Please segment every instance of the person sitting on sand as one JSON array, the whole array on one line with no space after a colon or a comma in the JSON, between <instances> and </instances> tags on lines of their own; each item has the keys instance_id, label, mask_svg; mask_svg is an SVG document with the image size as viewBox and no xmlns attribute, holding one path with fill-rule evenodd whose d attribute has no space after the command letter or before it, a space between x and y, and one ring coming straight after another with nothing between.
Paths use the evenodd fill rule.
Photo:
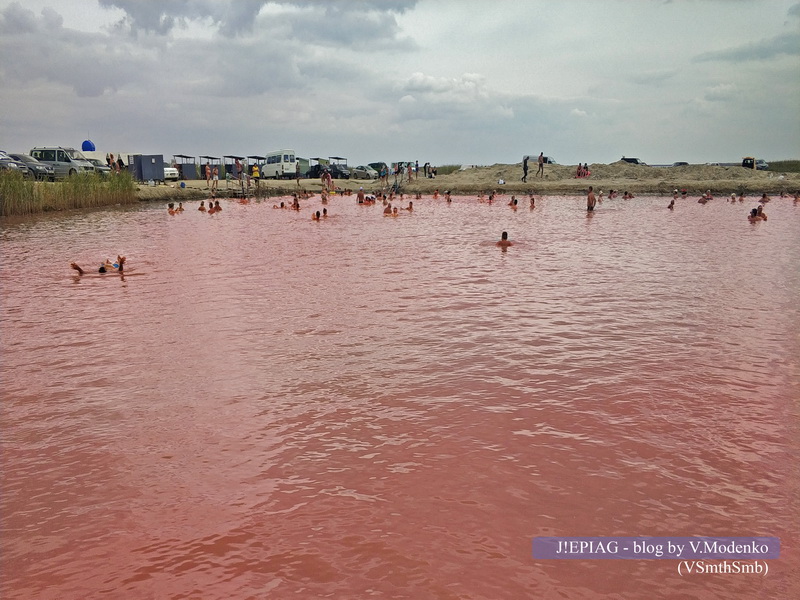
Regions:
<instances>
[{"instance_id":1,"label":"person sitting on sand","mask_svg":"<svg viewBox=\"0 0 800 600\"><path fill-rule=\"evenodd\" d=\"M511 241L508 239L508 235L507 231L503 231L501 235L501 240L500 240L495 244L499 247L506 248L513 245Z\"/></svg>"},{"instance_id":2,"label":"person sitting on sand","mask_svg":"<svg viewBox=\"0 0 800 600\"><path fill-rule=\"evenodd\" d=\"M201 201L198 210L205 213L206 209L204 201Z\"/></svg>"},{"instance_id":3,"label":"person sitting on sand","mask_svg":"<svg viewBox=\"0 0 800 600\"><path fill-rule=\"evenodd\" d=\"M118 255L116 263L111 263L108 258L103 264L102 262L98 270L99 273L115 272L123 273L126 257ZM76 270L79 275L84 275L84 270L73 261L70 265L72 269Z\"/></svg>"}]
</instances>

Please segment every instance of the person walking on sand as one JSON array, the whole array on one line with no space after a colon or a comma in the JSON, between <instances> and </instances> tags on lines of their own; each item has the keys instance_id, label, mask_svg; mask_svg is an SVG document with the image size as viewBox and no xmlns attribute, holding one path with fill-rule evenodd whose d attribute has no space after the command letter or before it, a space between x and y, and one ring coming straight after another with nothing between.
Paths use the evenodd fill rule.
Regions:
<instances>
[{"instance_id":1,"label":"person walking on sand","mask_svg":"<svg viewBox=\"0 0 800 600\"><path fill-rule=\"evenodd\" d=\"M589 186L588 190L587 199L587 212L593 212L596 204L596 200L595 195L593 191L593 186Z\"/></svg>"},{"instance_id":2,"label":"person walking on sand","mask_svg":"<svg viewBox=\"0 0 800 600\"><path fill-rule=\"evenodd\" d=\"M211 170L210 163L208 162L207 161L204 168L205 176L207 184L206 189L210 188L211 184Z\"/></svg>"},{"instance_id":3,"label":"person walking on sand","mask_svg":"<svg viewBox=\"0 0 800 600\"><path fill-rule=\"evenodd\" d=\"M523 175L521 179L521 181L525 182L527 181L528 169L528 164L529 156L525 155L523 159L523 162L522 166L523 170Z\"/></svg>"},{"instance_id":4,"label":"person walking on sand","mask_svg":"<svg viewBox=\"0 0 800 600\"><path fill-rule=\"evenodd\" d=\"M544 159L543 152L540 152L540 154L538 158L538 166L537 175L542 174L540 175L543 179L544 170L543 172Z\"/></svg>"},{"instance_id":5,"label":"person walking on sand","mask_svg":"<svg viewBox=\"0 0 800 600\"><path fill-rule=\"evenodd\" d=\"M212 193L217 191L218 187L219 175L219 171L217 166L214 166L212 170L212 182L211 187Z\"/></svg>"}]
</instances>

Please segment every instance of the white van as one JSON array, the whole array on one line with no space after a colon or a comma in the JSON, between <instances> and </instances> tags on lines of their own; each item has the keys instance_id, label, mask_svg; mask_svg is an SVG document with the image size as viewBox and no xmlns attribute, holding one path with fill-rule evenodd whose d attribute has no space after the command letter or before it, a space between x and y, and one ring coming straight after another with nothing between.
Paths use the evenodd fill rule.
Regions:
<instances>
[{"instance_id":1,"label":"white van","mask_svg":"<svg viewBox=\"0 0 800 600\"><path fill-rule=\"evenodd\" d=\"M297 164L294 150L286 149L266 153L266 159L260 174L262 179L271 178L294 178L297 173Z\"/></svg>"}]
</instances>

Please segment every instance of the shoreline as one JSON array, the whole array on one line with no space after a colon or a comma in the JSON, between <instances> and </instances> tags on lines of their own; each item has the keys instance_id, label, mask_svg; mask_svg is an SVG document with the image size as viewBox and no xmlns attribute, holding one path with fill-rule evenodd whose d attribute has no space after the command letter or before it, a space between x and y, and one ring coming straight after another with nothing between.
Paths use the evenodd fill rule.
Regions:
<instances>
[{"instance_id":1,"label":"shoreline","mask_svg":"<svg viewBox=\"0 0 800 600\"><path fill-rule=\"evenodd\" d=\"M591 176L577 179L572 166L546 165L544 177L535 177L535 169L530 169L526 183L521 181L522 164L502 164L458 170L432 178L413 177L411 181L392 176L388 177L388 186L382 186L378 180L336 179L333 184L339 189L357 192L361 186L369 193L387 192L397 184L400 192L408 195L415 194L432 195L437 189L441 194L448 190L454 195L466 196L494 192L501 194L551 196L555 195L584 196L590 184L598 192L609 193L613 188L621 194L627 191L639 196L671 196L674 190L686 190L689 197L698 197L709 189L713 196L777 194L783 193L794 194L800 192L800 174L794 172L752 171L736 166L721 167L702 165L679 167L648 167L619 162L608 165L598 164L590 166ZM55 184L39 182L7 187L4 192L7 196L4 203L27 202L26 211L8 213L3 216L58 212L75 208L118 204L119 200L108 202L104 200L106 184L100 180L93 188L77 187L72 194L82 196L93 193L98 197L87 205L79 198L63 203L45 202L36 207L37 202L28 202L25 198L67 191L69 182ZM205 180L189 180L152 186L130 182L128 202L177 202L207 199L211 195ZM285 196L301 191L317 194L322 191L320 179L286 180L261 180L257 191L252 187L243 194L241 185L233 181L220 180L217 194L218 198L238 198L243 196L262 198Z\"/></svg>"},{"instance_id":2,"label":"shoreline","mask_svg":"<svg viewBox=\"0 0 800 600\"><path fill-rule=\"evenodd\" d=\"M497 165L459 170L433 179L420 177L407 181L398 177L399 190L406 194L432 194L437 190L441 193L448 190L455 195L467 195L487 193L493 190L499 193L523 195L532 193L538 195L584 195L590 184L597 191L617 190L621 193L628 191L637 195L671 195L675 189L687 191L689 196L699 196L708 189L716 196L735 194L778 194L782 192L793 193L800 191L800 174L769 171L749 171L740 167L689 166L685 167L651 167L615 163L611 165L591 165L592 175L586 178L575 178L573 168L559 165L547 165L544 178L536 178L530 170L526 183L519 180L523 171L520 165ZM180 188L180 182L156 186L137 186L136 196L141 201L174 201L206 199L211 195L204 179L184 181L185 188ZM319 192L323 189L319 179L286 180L261 180L257 195L252 186L248 196L267 197L288 196L297 191ZM356 193L361 186L370 193L383 189L378 180L349 179L336 179L333 184L342 190L349 189ZM221 198L241 197L241 187L234 182L221 181L216 195ZM395 176L390 176L387 191L395 185Z\"/></svg>"}]
</instances>

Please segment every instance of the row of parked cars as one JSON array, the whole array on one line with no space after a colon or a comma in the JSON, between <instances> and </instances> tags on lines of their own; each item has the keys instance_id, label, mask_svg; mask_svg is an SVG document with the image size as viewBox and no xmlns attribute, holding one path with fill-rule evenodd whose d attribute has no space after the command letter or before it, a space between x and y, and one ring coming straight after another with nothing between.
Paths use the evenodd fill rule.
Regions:
<instances>
[{"instance_id":1,"label":"row of parked cars","mask_svg":"<svg viewBox=\"0 0 800 600\"><path fill-rule=\"evenodd\" d=\"M379 178L380 171L385 168L387 172L390 172L388 165L382 162L376 162L349 168L347 165L336 163L312 165L305 174L306 178L319 178L325 170L330 171L332 179L360 179L375 180Z\"/></svg>"},{"instance_id":2,"label":"row of parked cars","mask_svg":"<svg viewBox=\"0 0 800 600\"><path fill-rule=\"evenodd\" d=\"M8 153L0 150L0 170L20 172L24 177L44 181L53 181L82 173L97 173L104 175L111 171L110 167L97 159L88 159L80 152L72 148L54 147L38 147L33 149L28 153Z\"/></svg>"}]
</instances>

